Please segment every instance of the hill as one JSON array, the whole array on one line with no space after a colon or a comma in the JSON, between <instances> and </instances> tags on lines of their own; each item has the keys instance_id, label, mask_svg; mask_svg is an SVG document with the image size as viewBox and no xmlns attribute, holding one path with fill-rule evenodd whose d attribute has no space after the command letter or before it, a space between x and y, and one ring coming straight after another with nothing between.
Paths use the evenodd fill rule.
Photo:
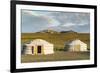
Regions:
<instances>
[{"instance_id":1,"label":"hill","mask_svg":"<svg viewBox=\"0 0 100 73\"><path fill-rule=\"evenodd\" d=\"M64 48L64 46L65 42L70 40L79 39L84 42L87 43L89 49L90 47L90 34L88 33L79 33L72 31L65 31L59 32L51 30L47 31L49 30L44 30L39 32L33 33L22 33L21 36L22 43L26 43L32 40L37 39L43 39L49 42L54 44L54 47L59 49Z\"/></svg>"},{"instance_id":2,"label":"hill","mask_svg":"<svg viewBox=\"0 0 100 73\"><path fill-rule=\"evenodd\" d=\"M47 29L48 30L43 30L35 33L60 33L58 32L53 30Z\"/></svg>"},{"instance_id":3,"label":"hill","mask_svg":"<svg viewBox=\"0 0 100 73\"><path fill-rule=\"evenodd\" d=\"M72 30L70 30L68 31L62 31L59 33L78 33Z\"/></svg>"}]
</instances>

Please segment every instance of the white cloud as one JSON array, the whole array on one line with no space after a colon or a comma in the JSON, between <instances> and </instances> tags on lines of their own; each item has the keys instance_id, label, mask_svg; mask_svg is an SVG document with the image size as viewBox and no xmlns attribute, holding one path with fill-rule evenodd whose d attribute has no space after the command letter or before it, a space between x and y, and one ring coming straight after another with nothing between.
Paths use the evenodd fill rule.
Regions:
<instances>
[{"instance_id":1,"label":"white cloud","mask_svg":"<svg viewBox=\"0 0 100 73\"><path fill-rule=\"evenodd\" d=\"M56 27L60 25L60 22L57 20L51 17L47 17L48 19L48 27Z\"/></svg>"},{"instance_id":2,"label":"white cloud","mask_svg":"<svg viewBox=\"0 0 100 73\"><path fill-rule=\"evenodd\" d=\"M22 13L25 13L30 15L34 15L33 11L27 10L22 10Z\"/></svg>"},{"instance_id":3,"label":"white cloud","mask_svg":"<svg viewBox=\"0 0 100 73\"><path fill-rule=\"evenodd\" d=\"M62 25L64 27L68 27L76 25L77 24L71 23L67 23Z\"/></svg>"},{"instance_id":4,"label":"white cloud","mask_svg":"<svg viewBox=\"0 0 100 73\"><path fill-rule=\"evenodd\" d=\"M85 23L79 23L81 24L73 23L67 23L60 26L66 27L77 26L83 26L88 24Z\"/></svg>"},{"instance_id":5,"label":"white cloud","mask_svg":"<svg viewBox=\"0 0 100 73\"><path fill-rule=\"evenodd\" d=\"M78 24L77 25L81 26L88 25L91 23L87 22L84 21Z\"/></svg>"},{"instance_id":6,"label":"white cloud","mask_svg":"<svg viewBox=\"0 0 100 73\"><path fill-rule=\"evenodd\" d=\"M44 12L36 10L37 11L27 10L22 10L23 13L26 13L30 15L37 16L45 16L51 14L48 12Z\"/></svg>"},{"instance_id":7,"label":"white cloud","mask_svg":"<svg viewBox=\"0 0 100 73\"><path fill-rule=\"evenodd\" d=\"M42 29L48 29L48 28L51 28L55 30L57 29L57 30L68 30L68 29L71 29L73 30L76 29L78 30L76 27L81 27L82 29L82 30L84 25L89 25L90 24L88 18L87 18L88 16L86 16L82 18L82 16L80 16L77 19L75 15L76 13L65 13L63 14L61 12L58 12L55 14L55 12L49 12L49 11L32 11L32 10L22 10L22 13L23 13L24 19L22 20L25 22L23 25L26 24L27 27L26 28L29 27L29 29L27 30L32 31L33 30L33 31L38 31L38 29L41 29L42 30ZM33 30L33 27L29 27L29 25L32 26L32 25L36 27L34 27L34 30ZM32 30L30 30L30 28L32 28ZM72 14L74 14L72 15ZM25 19L25 18L27 18ZM79 19L81 19L79 20ZM27 24L29 24L27 25ZM66 28L68 28L66 29ZM81 15L81 14L80 15ZM41 26L42 25L42 26ZM82 27L81 27L82 26ZM75 28L74 28L75 27ZM86 27L85 27L86 28ZM26 29L25 30L26 30Z\"/></svg>"}]
</instances>

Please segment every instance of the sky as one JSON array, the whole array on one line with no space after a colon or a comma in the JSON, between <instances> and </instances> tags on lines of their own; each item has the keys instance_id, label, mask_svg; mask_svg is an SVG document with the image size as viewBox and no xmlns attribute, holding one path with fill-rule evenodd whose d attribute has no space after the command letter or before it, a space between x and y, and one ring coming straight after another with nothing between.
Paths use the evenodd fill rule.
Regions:
<instances>
[{"instance_id":1,"label":"sky","mask_svg":"<svg viewBox=\"0 0 100 73\"><path fill-rule=\"evenodd\" d=\"M31 33L38 32L44 30L49 30L47 29L52 30L54 30L59 32L64 31L68 31L72 30L76 32L85 33L89 33L90 31L90 13L86 13L80 12L82 13L76 12L65 12L57 11L59 12L55 11L43 11L43 10L41 11L37 10L39 11L35 10L21 10L21 27L22 33Z\"/></svg>"}]
</instances>

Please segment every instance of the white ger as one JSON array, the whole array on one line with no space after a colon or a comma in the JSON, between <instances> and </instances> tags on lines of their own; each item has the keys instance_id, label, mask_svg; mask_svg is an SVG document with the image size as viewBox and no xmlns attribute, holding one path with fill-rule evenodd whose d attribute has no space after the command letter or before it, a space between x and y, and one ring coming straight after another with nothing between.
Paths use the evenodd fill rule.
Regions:
<instances>
[{"instance_id":1,"label":"white ger","mask_svg":"<svg viewBox=\"0 0 100 73\"><path fill-rule=\"evenodd\" d=\"M88 51L87 48L87 44L83 42L82 41L77 39L78 40L74 40L66 44L68 45L65 45L69 47L67 47L68 49L68 51Z\"/></svg>"},{"instance_id":2,"label":"white ger","mask_svg":"<svg viewBox=\"0 0 100 73\"><path fill-rule=\"evenodd\" d=\"M53 44L50 43L44 40L40 39L36 39L27 44L25 44L26 48L25 46L25 54L30 54L34 55L41 54L46 54L44 55L49 54L53 54L54 52L54 48Z\"/></svg>"}]
</instances>

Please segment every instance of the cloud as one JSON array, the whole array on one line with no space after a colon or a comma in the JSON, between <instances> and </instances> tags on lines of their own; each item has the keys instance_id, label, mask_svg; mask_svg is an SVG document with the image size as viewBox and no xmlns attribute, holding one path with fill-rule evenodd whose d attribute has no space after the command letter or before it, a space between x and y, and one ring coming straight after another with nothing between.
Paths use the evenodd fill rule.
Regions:
<instances>
[{"instance_id":1,"label":"cloud","mask_svg":"<svg viewBox=\"0 0 100 73\"><path fill-rule=\"evenodd\" d=\"M24 14L28 14L30 15L39 16L37 14L30 10L22 10L23 15Z\"/></svg>"},{"instance_id":2,"label":"cloud","mask_svg":"<svg viewBox=\"0 0 100 73\"><path fill-rule=\"evenodd\" d=\"M66 23L62 25L59 26L65 27L69 27L78 26L83 26L88 24L82 23L79 24L75 23Z\"/></svg>"},{"instance_id":3,"label":"cloud","mask_svg":"<svg viewBox=\"0 0 100 73\"><path fill-rule=\"evenodd\" d=\"M60 25L60 22L57 20L51 17L47 17L48 21L48 27L55 27Z\"/></svg>"},{"instance_id":4,"label":"cloud","mask_svg":"<svg viewBox=\"0 0 100 73\"><path fill-rule=\"evenodd\" d=\"M76 25L77 24L71 23L67 23L62 25L64 27L68 27Z\"/></svg>"},{"instance_id":5,"label":"cloud","mask_svg":"<svg viewBox=\"0 0 100 73\"><path fill-rule=\"evenodd\" d=\"M70 30L75 30L79 31L82 30L84 31L88 29L89 30L89 25L88 27L86 26L91 24L90 23L90 17L88 13L78 13L74 12L76 13L72 12L60 12L46 11L40 11L26 10L22 10L22 32L38 32L38 31L50 28L54 30L62 31L63 30L68 30L72 29ZM84 29L83 27L84 25Z\"/></svg>"},{"instance_id":6,"label":"cloud","mask_svg":"<svg viewBox=\"0 0 100 73\"><path fill-rule=\"evenodd\" d=\"M34 32L46 29L51 27L55 27L60 25L59 21L55 19L51 16L50 17L49 12L47 16L47 13L45 16L45 13L42 12L40 13L41 12L33 11L24 11L26 10L22 11L22 32L30 32L28 31ZM40 14L42 13L43 13L44 14ZM37 13L36 14L36 12L37 12Z\"/></svg>"},{"instance_id":7,"label":"cloud","mask_svg":"<svg viewBox=\"0 0 100 73\"><path fill-rule=\"evenodd\" d=\"M34 11L23 10L23 13L25 13L34 17L43 18L41 20L45 19L44 20L43 22L48 22L48 27L54 27L60 25L60 23L57 19L53 18L50 14L50 12L46 12Z\"/></svg>"},{"instance_id":8,"label":"cloud","mask_svg":"<svg viewBox=\"0 0 100 73\"><path fill-rule=\"evenodd\" d=\"M22 10L22 13L26 13L30 15L37 16L47 16L51 13L49 12L44 11L46 12L43 11L35 10L36 11L30 10Z\"/></svg>"}]
</instances>

